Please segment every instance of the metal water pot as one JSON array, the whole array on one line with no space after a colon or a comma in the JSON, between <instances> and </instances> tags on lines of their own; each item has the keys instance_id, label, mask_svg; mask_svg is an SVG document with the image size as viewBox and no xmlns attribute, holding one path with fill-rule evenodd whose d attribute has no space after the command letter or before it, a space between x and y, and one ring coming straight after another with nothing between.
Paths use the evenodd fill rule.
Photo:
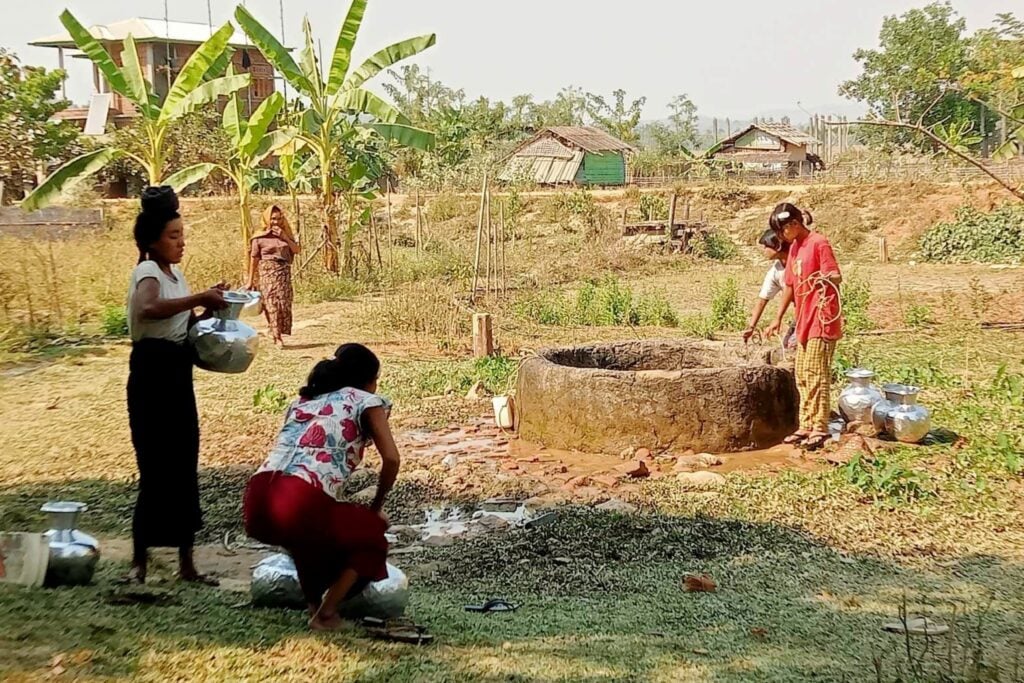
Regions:
<instances>
[{"instance_id":1,"label":"metal water pot","mask_svg":"<svg viewBox=\"0 0 1024 683\"><path fill-rule=\"evenodd\" d=\"M873 371L861 368L855 368L848 371L845 375L851 382L841 391L838 402L840 411L847 422L872 423L872 410L876 403L884 399L882 392L870 381L876 376Z\"/></svg>"},{"instance_id":2,"label":"metal water pot","mask_svg":"<svg viewBox=\"0 0 1024 683\"><path fill-rule=\"evenodd\" d=\"M255 566L250 587L253 605L260 607L302 608L306 605L292 558L286 554L280 553L269 556ZM358 595L341 603L338 614L346 618L374 617L380 619L389 619L402 616L409 601L409 584L406 573L387 562L387 578L371 583Z\"/></svg>"},{"instance_id":3,"label":"metal water pot","mask_svg":"<svg viewBox=\"0 0 1024 683\"><path fill-rule=\"evenodd\" d=\"M228 304L226 308L214 313L214 317L197 323L189 330L189 338L196 355L196 366L214 372L235 374L244 372L250 366L258 351L258 333L250 326L239 321L238 317L246 306L258 300L259 294L254 292L238 292L230 291L223 294Z\"/></svg>"},{"instance_id":4,"label":"metal water pot","mask_svg":"<svg viewBox=\"0 0 1024 683\"><path fill-rule=\"evenodd\" d=\"M893 392L896 398L896 405L886 414L886 431L900 442L907 443L918 443L925 438L931 429L930 410L916 402L920 391L918 387L903 385Z\"/></svg>"},{"instance_id":5,"label":"metal water pot","mask_svg":"<svg viewBox=\"0 0 1024 683\"><path fill-rule=\"evenodd\" d=\"M74 502L48 502L40 509L48 514L50 529L43 535L49 546L49 556L44 585L50 587L66 585L86 585L91 582L100 556L98 540L76 529L79 515L87 509L86 504Z\"/></svg>"},{"instance_id":6,"label":"metal water pot","mask_svg":"<svg viewBox=\"0 0 1024 683\"><path fill-rule=\"evenodd\" d=\"M873 406L871 413L871 420L875 430L879 433L883 433L887 432L887 426L886 422L888 414L898 403L899 399L899 392L904 385L891 383L883 385L882 390L884 397Z\"/></svg>"}]
</instances>

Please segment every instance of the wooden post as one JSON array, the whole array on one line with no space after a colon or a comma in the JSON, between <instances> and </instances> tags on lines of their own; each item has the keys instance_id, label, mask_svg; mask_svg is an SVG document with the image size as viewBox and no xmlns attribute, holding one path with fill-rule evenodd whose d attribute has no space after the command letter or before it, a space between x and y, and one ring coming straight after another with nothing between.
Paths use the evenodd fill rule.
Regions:
<instances>
[{"instance_id":1,"label":"wooden post","mask_svg":"<svg viewBox=\"0 0 1024 683\"><path fill-rule=\"evenodd\" d=\"M713 131L714 137L716 144L720 140L718 120L717 117L713 119Z\"/></svg>"},{"instance_id":2,"label":"wooden post","mask_svg":"<svg viewBox=\"0 0 1024 683\"><path fill-rule=\"evenodd\" d=\"M473 349L475 358L483 358L492 355L494 347L491 315L484 313L473 314Z\"/></svg>"},{"instance_id":3,"label":"wooden post","mask_svg":"<svg viewBox=\"0 0 1024 683\"><path fill-rule=\"evenodd\" d=\"M731 126L731 119L727 117L726 120L726 134L727 138L732 137Z\"/></svg>"},{"instance_id":4,"label":"wooden post","mask_svg":"<svg viewBox=\"0 0 1024 683\"><path fill-rule=\"evenodd\" d=\"M888 250L887 239L884 235L879 238L879 259L880 263L885 264L889 263L889 254Z\"/></svg>"},{"instance_id":5,"label":"wooden post","mask_svg":"<svg viewBox=\"0 0 1024 683\"><path fill-rule=\"evenodd\" d=\"M395 247L393 233L391 190L390 180L389 179L387 191L387 221L389 252L389 266L393 271L394 267L394 251Z\"/></svg>"},{"instance_id":6,"label":"wooden post","mask_svg":"<svg viewBox=\"0 0 1024 683\"><path fill-rule=\"evenodd\" d=\"M421 212L419 188L417 188L415 192L416 211L415 232L415 244L417 252L419 252L421 248L422 233L421 222Z\"/></svg>"},{"instance_id":7,"label":"wooden post","mask_svg":"<svg viewBox=\"0 0 1024 683\"><path fill-rule=\"evenodd\" d=\"M482 242L485 204L488 186L488 178L485 174L481 195L478 223L473 276L473 285L472 289L471 300L475 299L478 281Z\"/></svg>"},{"instance_id":8,"label":"wooden post","mask_svg":"<svg viewBox=\"0 0 1024 683\"><path fill-rule=\"evenodd\" d=\"M624 207L622 211L621 227L623 236L626 236L627 232L626 228L627 222L627 207Z\"/></svg>"},{"instance_id":9,"label":"wooden post","mask_svg":"<svg viewBox=\"0 0 1024 683\"><path fill-rule=\"evenodd\" d=\"M371 204L370 219L370 226L371 234L376 253L378 268L383 269L383 265L382 260L378 230L372 205Z\"/></svg>"},{"instance_id":10,"label":"wooden post","mask_svg":"<svg viewBox=\"0 0 1024 683\"><path fill-rule=\"evenodd\" d=\"M668 211L668 221L666 229L666 235L670 241L674 236L675 213L677 196L674 192L670 195Z\"/></svg>"}]
</instances>

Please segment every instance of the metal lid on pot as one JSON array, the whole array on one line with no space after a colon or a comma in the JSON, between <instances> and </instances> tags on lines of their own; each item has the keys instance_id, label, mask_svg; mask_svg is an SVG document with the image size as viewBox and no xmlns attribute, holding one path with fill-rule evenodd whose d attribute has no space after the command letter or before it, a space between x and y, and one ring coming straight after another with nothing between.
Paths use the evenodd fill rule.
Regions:
<instances>
[{"instance_id":1,"label":"metal lid on pot","mask_svg":"<svg viewBox=\"0 0 1024 683\"><path fill-rule=\"evenodd\" d=\"M870 379L875 377L875 373L871 370L864 368L854 368L849 370L845 373L847 378L852 379Z\"/></svg>"},{"instance_id":2,"label":"metal lid on pot","mask_svg":"<svg viewBox=\"0 0 1024 683\"><path fill-rule=\"evenodd\" d=\"M45 513L80 513L87 510L87 506L85 503L64 501L51 501L43 505L40 510Z\"/></svg>"}]
</instances>

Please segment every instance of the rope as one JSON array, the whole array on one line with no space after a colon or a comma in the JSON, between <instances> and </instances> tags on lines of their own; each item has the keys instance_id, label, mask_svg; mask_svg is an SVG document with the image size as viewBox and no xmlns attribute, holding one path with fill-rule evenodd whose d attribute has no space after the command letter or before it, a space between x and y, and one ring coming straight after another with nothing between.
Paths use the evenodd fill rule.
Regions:
<instances>
[{"instance_id":1,"label":"rope","mask_svg":"<svg viewBox=\"0 0 1024 683\"><path fill-rule=\"evenodd\" d=\"M825 327L839 321L842 317L843 309L841 291L837 285L819 271L806 278L800 285L803 289L799 293L794 291L794 299L810 296L815 288L819 289L819 295L816 307L816 313L820 324ZM830 287L835 294L835 301L837 305L837 310L834 317L827 319L825 309L829 302L828 291Z\"/></svg>"}]
</instances>

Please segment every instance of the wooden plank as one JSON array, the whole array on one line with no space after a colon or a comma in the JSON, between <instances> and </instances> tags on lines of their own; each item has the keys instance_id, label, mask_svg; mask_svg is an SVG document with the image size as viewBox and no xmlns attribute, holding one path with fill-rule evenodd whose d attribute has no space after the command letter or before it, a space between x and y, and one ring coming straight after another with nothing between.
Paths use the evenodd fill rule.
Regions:
<instances>
[{"instance_id":1,"label":"wooden plank","mask_svg":"<svg viewBox=\"0 0 1024 683\"><path fill-rule=\"evenodd\" d=\"M494 347L493 338L492 320L490 315L485 313L477 313L473 315L473 342L474 358L480 358L487 357L493 354Z\"/></svg>"}]
</instances>

